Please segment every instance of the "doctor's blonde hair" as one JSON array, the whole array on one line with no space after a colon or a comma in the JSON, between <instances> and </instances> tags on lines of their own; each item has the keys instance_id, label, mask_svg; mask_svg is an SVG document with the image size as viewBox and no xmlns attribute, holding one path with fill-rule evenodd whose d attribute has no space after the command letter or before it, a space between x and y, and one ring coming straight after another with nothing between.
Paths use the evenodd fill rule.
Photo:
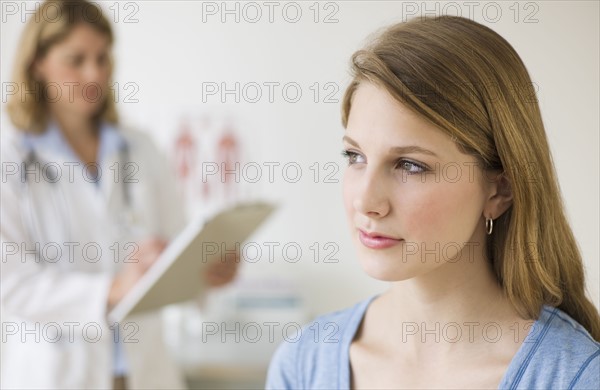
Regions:
<instances>
[{"instance_id":1,"label":"doctor's blonde hair","mask_svg":"<svg viewBox=\"0 0 600 390\"><path fill-rule=\"evenodd\" d=\"M526 67L511 45L491 29L466 18L451 16L439 16L415 19L391 26L380 34L365 48L353 54L351 64L354 77L345 94L342 107L342 123L346 127L354 93L361 82L370 82L384 88L397 100L453 138L460 150L477 158L483 170L502 170L512 186L513 202L509 209L494 221L493 233L487 237L487 255L496 276L508 299L522 317L529 319L538 319L543 303L561 309L586 328L595 340L600 341L600 317L596 308L585 295L582 257L567 219L534 88Z\"/></svg>"},{"instance_id":2,"label":"doctor's blonde hair","mask_svg":"<svg viewBox=\"0 0 600 390\"><path fill-rule=\"evenodd\" d=\"M29 19L26 25L19 44L13 71L13 85L16 89L16 93L10 96L7 103L7 111L13 124L17 129L34 132L42 132L46 127L48 119L48 110L46 102L45 89L43 83L35 78L33 70L36 60L41 59L53 45L66 38L76 25L87 24L106 36L112 45L114 38L110 24L98 6L85 0L50 0L44 2ZM104 99L104 105L94 119L101 120L115 124L118 118L112 89Z\"/></svg>"}]
</instances>

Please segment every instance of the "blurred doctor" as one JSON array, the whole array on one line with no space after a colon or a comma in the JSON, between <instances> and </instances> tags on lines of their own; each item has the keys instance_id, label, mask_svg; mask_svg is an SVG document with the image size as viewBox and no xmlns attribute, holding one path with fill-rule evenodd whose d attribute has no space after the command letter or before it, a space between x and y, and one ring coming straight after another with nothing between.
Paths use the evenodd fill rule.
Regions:
<instances>
[{"instance_id":1,"label":"blurred doctor","mask_svg":"<svg viewBox=\"0 0 600 390\"><path fill-rule=\"evenodd\" d=\"M1 147L2 170L0 239L2 247L1 279L2 335L1 388L185 388L181 375L164 346L160 317L157 313L134 317L122 324L109 324L106 314L140 278L184 223L181 206L174 194L174 184L166 163L146 134L119 127L110 85L113 66L111 54L113 38L110 24L96 5L83 1L48 1L42 4L27 23L17 55L13 87L7 109L14 128L3 129ZM233 280L237 263L216 264L206 276L210 285L219 286Z\"/></svg>"}]
</instances>

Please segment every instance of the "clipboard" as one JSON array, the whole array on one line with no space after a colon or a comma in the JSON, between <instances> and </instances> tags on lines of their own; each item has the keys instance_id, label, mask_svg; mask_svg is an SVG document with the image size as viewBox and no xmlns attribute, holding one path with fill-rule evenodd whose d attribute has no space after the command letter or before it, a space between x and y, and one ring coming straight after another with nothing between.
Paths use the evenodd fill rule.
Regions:
<instances>
[{"instance_id":1,"label":"clipboard","mask_svg":"<svg viewBox=\"0 0 600 390\"><path fill-rule=\"evenodd\" d=\"M203 224L191 223L168 245L156 261L125 296L113 307L107 316L111 322L120 322L132 315L158 309L164 306L192 299L205 291L207 287L201 276L209 263L222 260L222 249L230 253L237 245L241 248L242 243L260 226L275 209L275 205L267 203L244 203L220 212Z\"/></svg>"}]
</instances>

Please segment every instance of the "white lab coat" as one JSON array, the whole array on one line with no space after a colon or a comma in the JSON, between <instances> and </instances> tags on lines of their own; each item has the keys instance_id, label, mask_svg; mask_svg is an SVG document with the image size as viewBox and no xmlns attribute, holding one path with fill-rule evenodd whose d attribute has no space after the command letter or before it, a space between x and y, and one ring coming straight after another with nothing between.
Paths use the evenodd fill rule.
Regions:
<instances>
[{"instance_id":1,"label":"white lab coat","mask_svg":"<svg viewBox=\"0 0 600 390\"><path fill-rule=\"evenodd\" d=\"M106 318L107 296L112 279L134 247L124 248L126 242L135 241L134 236L119 228L127 225L115 222L125 215L139 227L137 237L156 235L171 239L183 225L181 206L176 199L173 176L149 137L140 132L120 129L129 146L129 161L135 162L139 168L132 177L139 182L129 184L131 200L129 209L123 196L124 183L116 176L115 163L119 163L120 154L108 155L101 167L102 177L100 191L84 177L81 167L70 174L68 160L50 150L36 150L38 163L47 169L38 181L31 173L25 186L20 173L27 152L21 141L21 133L3 128L1 145L2 175L0 206L0 238L2 246L1 281L0 286L2 317L2 348L0 379L2 388L74 388L113 388L114 335ZM117 335L124 340L124 352L128 365L128 387L134 389L184 388L182 375L169 357L163 338L160 314L155 312L126 320ZM62 169L62 176L57 180L51 175L49 161ZM57 244L63 254L57 257ZM19 172L13 175L16 162ZM40 260L40 251L47 260Z\"/></svg>"}]
</instances>

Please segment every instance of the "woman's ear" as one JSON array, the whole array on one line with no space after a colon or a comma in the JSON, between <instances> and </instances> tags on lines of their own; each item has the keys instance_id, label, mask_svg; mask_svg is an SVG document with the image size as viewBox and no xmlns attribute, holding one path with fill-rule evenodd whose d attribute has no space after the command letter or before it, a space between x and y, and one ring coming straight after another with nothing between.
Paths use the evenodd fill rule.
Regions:
<instances>
[{"instance_id":1,"label":"woman's ear","mask_svg":"<svg viewBox=\"0 0 600 390\"><path fill-rule=\"evenodd\" d=\"M504 171L492 176L491 174L487 176L490 181L489 188L490 190L489 195L484 208L484 217L495 219L501 216L505 211L509 209L513 202L513 195L511 185L509 180Z\"/></svg>"}]
</instances>

